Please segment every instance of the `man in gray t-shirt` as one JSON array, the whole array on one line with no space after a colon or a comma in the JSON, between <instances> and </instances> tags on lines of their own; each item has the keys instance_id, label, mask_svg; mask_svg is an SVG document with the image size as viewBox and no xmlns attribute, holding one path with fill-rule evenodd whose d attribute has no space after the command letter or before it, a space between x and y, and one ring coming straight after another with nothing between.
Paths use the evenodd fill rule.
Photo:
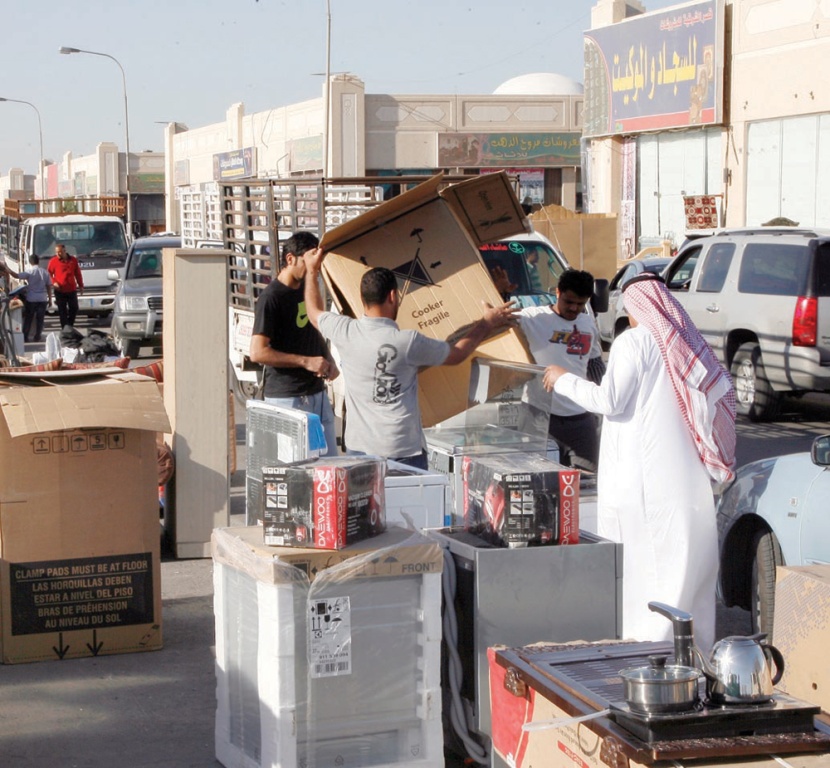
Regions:
<instances>
[{"instance_id":1,"label":"man in gray t-shirt","mask_svg":"<svg viewBox=\"0 0 830 768\"><path fill-rule=\"evenodd\" d=\"M347 450L376 455L426 469L425 444L419 407L417 373L423 367L439 365L456 365L466 359L492 330L515 323L514 313L518 310L509 302L496 307L486 305L484 317L472 325L469 331L453 344L428 337L416 331L400 329L396 323L399 301L396 278L389 269L372 268L363 275L360 285L364 314L359 320L324 311L318 277L324 255L320 249L306 253L305 303L309 319L339 350L345 383L347 415L345 441Z\"/></svg>"}]
</instances>

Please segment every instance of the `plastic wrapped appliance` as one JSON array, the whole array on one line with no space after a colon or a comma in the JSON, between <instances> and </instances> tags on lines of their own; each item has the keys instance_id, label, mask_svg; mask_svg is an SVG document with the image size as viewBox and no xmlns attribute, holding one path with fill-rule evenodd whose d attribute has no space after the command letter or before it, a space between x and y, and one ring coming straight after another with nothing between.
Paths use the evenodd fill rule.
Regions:
<instances>
[{"instance_id":1,"label":"plastic wrapped appliance","mask_svg":"<svg viewBox=\"0 0 830 768\"><path fill-rule=\"evenodd\" d=\"M261 521L262 467L301 461L319 456L324 450L325 439L318 416L298 410L280 407L256 400L248 400L246 406L246 523L250 526Z\"/></svg>"},{"instance_id":2,"label":"plastic wrapped appliance","mask_svg":"<svg viewBox=\"0 0 830 768\"><path fill-rule=\"evenodd\" d=\"M443 764L440 677L442 551L433 540L414 532L395 527L375 538L338 551L265 547L260 526L215 529L213 537L217 694L215 743L217 759L228 768L430 768Z\"/></svg>"},{"instance_id":3,"label":"plastic wrapped appliance","mask_svg":"<svg viewBox=\"0 0 830 768\"><path fill-rule=\"evenodd\" d=\"M398 462L388 461L385 482L386 521L388 525L397 525L401 527L420 529L442 527L451 523L452 499L448 476L441 472L421 470Z\"/></svg>"}]
</instances>

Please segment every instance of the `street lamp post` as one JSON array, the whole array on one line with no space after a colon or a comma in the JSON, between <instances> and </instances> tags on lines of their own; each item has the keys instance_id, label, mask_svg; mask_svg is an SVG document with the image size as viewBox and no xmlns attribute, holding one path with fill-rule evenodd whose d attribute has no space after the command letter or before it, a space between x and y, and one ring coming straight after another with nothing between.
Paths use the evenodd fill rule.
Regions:
<instances>
[{"instance_id":1,"label":"street lamp post","mask_svg":"<svg viewBox=\"0 0 830 768\"><path fill-rule=\"evenodd\" d=\"M330 68L331 38L331 13L330 0L326 0L326 13L327 17L326 34L326 69L325 76L326 80L325 87L324 124L323 139L323 176L324 180L328 178L329 174L329 149L330 131L329 127L330 115L330 104L331 100L330 91L330 79L331 75Z\"/></svg>"},{"instance_id":2,"label":"street lamp post","mask_svg":"<svg viewBox=\"0 0 830 768\"><path fill-rule=\"evenodd\" d=\"M121 73L123 86L125 121L126 153L126 204L127 224L128 232L132 237L132 203L130 191L130 151L129 128L129 119L126 78L124 69L120 62L113 56L105 53L71 47L61 47L58 53L67 55L77 53L82 53L105 57L115 62Z\"/></svg>"},{"instance_id":3,"label":"street lamp post","mask_svg":"<svg viewBox=\"0 0 830 768\"><path fill-rule=\"evenodd\" d=\"M23 100L13 99L0 97L0 102L18 103L27 105L33 108L36 113L38 122L39 134L40 164L39 174L40 178L41 195L41 199L45 199L44 186L44 165L43 142L42 125L40 112L33 103Z\"/></svg>"}]
</instances>

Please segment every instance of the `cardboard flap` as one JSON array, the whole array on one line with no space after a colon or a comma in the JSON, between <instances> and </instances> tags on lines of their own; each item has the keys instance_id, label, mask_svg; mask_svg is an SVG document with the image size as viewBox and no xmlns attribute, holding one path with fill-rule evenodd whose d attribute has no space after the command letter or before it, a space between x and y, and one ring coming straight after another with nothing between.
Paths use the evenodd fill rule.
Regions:
<instances>
[{"instance_id":1,"label":"cardboard flap","mask_svg":"<svg viewBox=\"0 0 830 768\"><path fill-rule=\"evenodd\" d=\"M439 193L449 206L458 220L471 236L477 246L521 233L531 233L532 226L523 211L505 171L492 174L484 174L467 181L449 186Z\"/></svg>"},{"instance_id":2,"label":"cardboard flap","mask_svg":"<svg viewBox=\"0 0 830 768\"><path fill-rule=\"evenodd\" d=\"M437 174L398 196L326 232L321 241L321 246L324 251L329 251L372 230L381 226L385 223L438 197L438 187L442 182L443 174ZM390 177L390 183L394 183L394 177Z\"/></svg>"},{"instance_id":3,"label":"cardboard flap","mask_svg":"<svg viewBox=\"0 0 830 768\"><path fill-rule=\"evenodd\" d=\"M170 432L170 423L156 382L150 379L142 381L108 379L98 382L65 386L21 387L0 389L0 407L12 437L50 431L97 427L111 427Z\"/></svg>"}]
</instances>

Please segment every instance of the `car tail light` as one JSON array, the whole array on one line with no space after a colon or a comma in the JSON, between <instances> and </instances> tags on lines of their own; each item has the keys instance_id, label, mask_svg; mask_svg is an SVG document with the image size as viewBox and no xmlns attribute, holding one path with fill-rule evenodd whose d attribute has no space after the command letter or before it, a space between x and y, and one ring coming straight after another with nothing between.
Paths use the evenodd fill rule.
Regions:
<instances>
[{"instance_id":1,"label":"car tail light","mask_svg":"<svg viewBox=\"0 0 830 768\"><path fill-rule=\"evenodd\" d=\"M797 346L815 346L817 338L818 304L816 297L798 297L793 318L792 330L793 344Z\"/></svg>"}]
</instances>

